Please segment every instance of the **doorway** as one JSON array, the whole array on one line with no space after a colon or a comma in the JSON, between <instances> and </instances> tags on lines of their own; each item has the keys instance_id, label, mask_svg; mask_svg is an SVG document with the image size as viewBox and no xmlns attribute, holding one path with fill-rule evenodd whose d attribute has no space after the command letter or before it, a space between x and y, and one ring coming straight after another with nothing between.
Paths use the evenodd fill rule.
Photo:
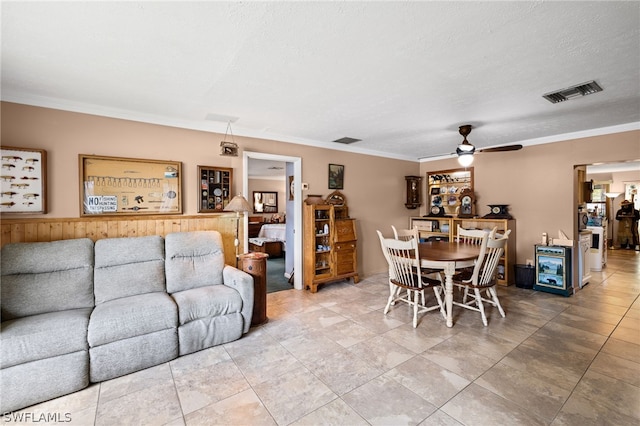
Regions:
<instances>
[{"instance_id":1,"label":"doorway","mask_svg":"<svg viewBox=\"0 0 640 426\"><path fill-rule=\"evenodd\" d=\"M613 163L602 163L586 165L586 178L594 185L602 188L602 193L586 206L590 217L597 216L607 219L607 225L606 246L612 248L621 246L618 240L620 221L616 219L616 214L622 206L623 202L628 201L633 204L632 210L640 210L640 198L636 192L640 186L640 160L632 160ZM635 222L635 234L637 235L637 222ZM636 244L632 248L637 249Z\"/></svg>"},{"instance_id":2,"label":"doorway","mask_svg":"<svg viewBox=\"0 0 640 426\"><path fill-rule=\"evenodd\" d=\"M286 216L286 247L285 256L286 270L293 270L293 283L295 289L302 290L302 194L300 182L301 182L301 158L288 156L245 151L243 154L243 193L249 195L249 167L250 159L265 160L281 162L286 163L286 171L285 182L289 187L287 176L292 176L295 184L290 186L285 193L287 194L291 193L292 201L288 195L284 201ZM248 247L248 220L246 215L244 222L245 232L245 247Z\"/></svg>"}]
</instances>

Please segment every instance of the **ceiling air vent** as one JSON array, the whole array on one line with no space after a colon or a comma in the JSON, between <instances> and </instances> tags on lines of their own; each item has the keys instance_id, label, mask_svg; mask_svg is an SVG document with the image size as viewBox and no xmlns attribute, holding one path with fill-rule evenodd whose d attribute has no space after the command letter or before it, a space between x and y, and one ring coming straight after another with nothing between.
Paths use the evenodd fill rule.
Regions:
<instances>
[{"instance_id":1,"label":"ceiling air vent","mask_svg":"<svg viewBox=\"0 0 640 426\"><path fill-rule=\"evenodd\" d=\"M557 103L569 100L574 98L588 95L599 92L603 90L595 81L591 81L584 83L567 88L563 89L543 95L543 97L552 103Z\"/></svg>"},{"instance_id":2,"label":"ceiling air vent","mask_svg":"<svg viewBox=\"0 0 640 426\"><path fill-rule=\"evenodd\" d=\"M348 137L344 137L333 141L334 142L344 144L350 144L356 142L361 141L361 139L357 139Z\"/></svg>"}]
</instances>

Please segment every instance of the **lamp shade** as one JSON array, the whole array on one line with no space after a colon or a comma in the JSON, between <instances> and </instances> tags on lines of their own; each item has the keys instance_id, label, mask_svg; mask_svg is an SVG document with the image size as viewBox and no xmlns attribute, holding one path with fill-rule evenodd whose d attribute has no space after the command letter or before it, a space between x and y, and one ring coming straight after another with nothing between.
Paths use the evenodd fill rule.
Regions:
<instances>
[{"instance_id":1,"label":"lamp shade","mask_svg":"<svg viewBox=\"0 0 640 426\"><path fill-rule=\"evenodd\" d=\"M250 211L252 208L248 201L240 194L235 196L223 210L226 211L241 212Z\"/></svg>"},{"instance_id":2,"label":"lamp shade","mask_svg":"<svg viewBox=\"0 0 640 426\"><path fill-rule=\"evenodd\" d=\"M622 194L619 192L606 192L605 195L608 198L615 198Z\"/></svg>"},{"instance_id":3,"label":"lamp shade","mask_svg":"<svg viewBox=\"0 0 640 426\"><path fill-rule=\"evenodd\" d=\"M466 167L470 166L473 162L473 154L471 153L464 153L458 155L458 161L461 166Z\"/></svg>"}]
</instances>

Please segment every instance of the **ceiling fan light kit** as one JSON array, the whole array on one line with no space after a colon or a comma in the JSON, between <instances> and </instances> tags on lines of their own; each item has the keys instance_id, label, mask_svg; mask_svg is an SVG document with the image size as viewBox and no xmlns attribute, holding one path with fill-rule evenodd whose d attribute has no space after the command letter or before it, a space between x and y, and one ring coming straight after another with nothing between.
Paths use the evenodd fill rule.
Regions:
<instances>
[{"instance_id":1,"label":"ceiling fan light kit","mask_svg":"<svg viewBox=\"0 0 640 426\"><path fill-rule=\"evenodd\" d=\"M461 166L466 167L470 166L473 162L473 153L458 153L458 162Z\"/></svg>"},{"instance_id":2,"label":"ceiling fan light kit","mask_svg":"<svg viewBox=\"0 0 640 426\"><path fill-rule=\"evenodd\" d=\"M473 162L473 155L475 151L475 146L474 146L468 142L467 137L470 134L472 127L471 125L464 125L459 127L459 132L464 138L462 143L457 147L456 152L458 156L458 161L461 166L466 167L470 166Z\"/></svg>"}]
</instances>

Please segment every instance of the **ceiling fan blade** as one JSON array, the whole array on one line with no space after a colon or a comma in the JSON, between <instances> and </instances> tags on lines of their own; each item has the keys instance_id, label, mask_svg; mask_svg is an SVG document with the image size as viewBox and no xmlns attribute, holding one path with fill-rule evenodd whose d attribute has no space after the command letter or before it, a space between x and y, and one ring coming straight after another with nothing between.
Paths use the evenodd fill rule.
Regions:
<instances>
[{"instance_id":1,"label":"ceiling fan blade","mask_svg":"<svg viewBox=\"0 0 640 426\"><path fill-rule=\"evenodd\" d=\"M519 150L523 148L523 145L519 144L514 144L516 145L510 145L498 147L482 149L478 150L478 152L486 153L497 152L515 151Z\"/></svg>"},{"instance_id":2,"label":"ceiling fan blade","mask_svg":"<svg viewBox=\"0 0 640 426\"><path fill-rule=\"evenodd\" d=\"M457 155L454 151L453 153L439 154L430 155L428 156L418 157L418 160L440 157L447 157L455 155Z\"/></svg>"}]
</instances>

